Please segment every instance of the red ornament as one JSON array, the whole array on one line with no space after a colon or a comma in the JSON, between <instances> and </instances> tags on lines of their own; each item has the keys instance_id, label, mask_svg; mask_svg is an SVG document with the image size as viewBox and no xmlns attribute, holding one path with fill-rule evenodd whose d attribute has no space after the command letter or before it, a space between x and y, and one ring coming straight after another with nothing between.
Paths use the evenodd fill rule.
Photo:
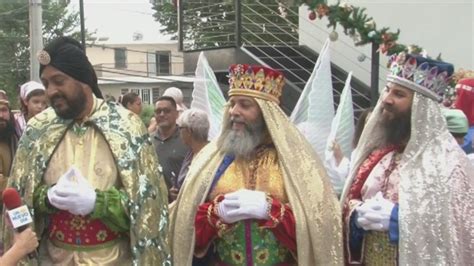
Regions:
<instances>
[{"instance_id":1,"label":"red ornament","mask_svg":"<svg viewBox=\"0 0 474 266\"><path fill-rule=\"evenodd\" d=\"M392 40L392 38L391 34L385 33L381 35L381 37L383 41L383 42L387 42Z\"/></svg>"},{"instance_id":2,"label":"red ornament","mask_svg":"<svg viewBox=\"0 0 474 266\"><path fill-rule=\"evenodd\" d=\"M315 20L316 18L316 13L313 11L312 10L309 14L309 19L311 20Z\"/></svg>"}]
</instances>

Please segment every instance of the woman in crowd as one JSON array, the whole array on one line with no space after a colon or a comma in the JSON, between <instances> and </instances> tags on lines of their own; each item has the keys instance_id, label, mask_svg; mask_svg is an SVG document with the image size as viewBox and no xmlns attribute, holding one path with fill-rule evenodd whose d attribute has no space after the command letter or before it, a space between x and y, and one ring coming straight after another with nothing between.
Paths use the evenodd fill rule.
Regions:
<instances>
[{"instance_id":1,"label":"woman in crowd","mask_svg":"<svg viewBox=\"0 0 474 266\"><path fill-rule=\"evenodd\" d=\"M140 115L140 114L142 110L142 103L141 99L137 94L133 92L129 92L121 97L121 104L126 108L134 113L138 115Z\"/></svg>"}]
</instances>

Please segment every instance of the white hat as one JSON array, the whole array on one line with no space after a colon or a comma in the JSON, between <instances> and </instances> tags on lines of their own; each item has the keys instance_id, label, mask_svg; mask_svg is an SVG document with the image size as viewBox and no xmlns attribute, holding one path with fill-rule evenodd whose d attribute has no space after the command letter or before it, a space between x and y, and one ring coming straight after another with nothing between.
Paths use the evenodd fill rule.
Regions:
<instances>
[{"instance_id":1,"label":"white hat","mask_svg":"<svg viewBox=\"0 0 474 266\"><path fill-rule=\"evenodd\" d=\"M174 87L170 87L166 89L163 95L163 96L167 96L172 97L175 101L177 106L177 110L179 111L183 111L187 109L189 109L184 105L183 100L183 96L182 91L178 88Z\"/></svg>"},{"instance_id":2,"label":"white hat","mask_svg":"<svg viewBox=\"0 0 474 266\"><path fill-rule=\"evenodd\" d=\"M26 100L28 96L32 91L37 90L45 90L45 88L42 84L35 81L29 81L21 86L20 89L20 97L22 100Z\"/></svg>"}]
</instances>

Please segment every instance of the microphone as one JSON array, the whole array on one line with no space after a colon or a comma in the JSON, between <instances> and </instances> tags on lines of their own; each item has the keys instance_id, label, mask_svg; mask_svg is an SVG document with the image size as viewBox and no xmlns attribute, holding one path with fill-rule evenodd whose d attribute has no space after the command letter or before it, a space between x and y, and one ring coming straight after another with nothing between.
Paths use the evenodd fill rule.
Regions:
<instances>
[{"instance_id":1,"label":"microphone","mask_svg":"<svg viewBox=\"0 0 474 266\"><path fill-rule=\"evenodd\" d=\"M31 215L27 206L22 204L21 198L19 194L16 189L9 187L11 188L6 188L3 192L2 197L4 204L8 214L9 219L13 227L16 232L20 233L29 227L29 224L33 222ZM37 257L37 251L35 251L29 254L27 258L32 259Z\"/></svg>"}]
</instances>

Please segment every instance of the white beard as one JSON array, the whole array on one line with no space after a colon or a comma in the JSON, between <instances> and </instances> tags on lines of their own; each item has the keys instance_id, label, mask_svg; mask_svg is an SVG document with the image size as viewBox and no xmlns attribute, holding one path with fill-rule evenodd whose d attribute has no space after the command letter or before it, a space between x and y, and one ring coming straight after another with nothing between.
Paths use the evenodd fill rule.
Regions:
<instances>
[{"instance_id":1,"label":"white beard","mask_svg":"<svg viewBox=\"0 0 474 266\"><path fill-rule=\"evenodd\" d=\"M232 129L232 123L229 123L227 127L223 133L220 143L221 150L226 154L230 154L238 157L247 158L251 157L254 151L262 142L264 138L265 125L263 118L252 125L247 125L244 130L240 132Z\"/></svg>"}]
</instances>

